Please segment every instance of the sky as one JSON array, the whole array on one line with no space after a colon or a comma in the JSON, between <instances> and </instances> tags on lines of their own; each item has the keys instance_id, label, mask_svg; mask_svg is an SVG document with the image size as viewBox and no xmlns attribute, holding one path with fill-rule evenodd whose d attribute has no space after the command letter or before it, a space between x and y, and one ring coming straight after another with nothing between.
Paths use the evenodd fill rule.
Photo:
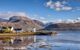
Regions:
<instances>
[{"instance_id":1,"label":"sky","mask_svg":"<svg viewBox=\"0 0 80 50\"><path fill-rule=\"evenodd\" d=\"M70 20L79 18L80 20L80 0L0 0L0 18L8 18L12 16L13 15L21 15L19 16L23 15L21 16L26 16L32 19L36 19L44 22L55 22L53 21L57 22L58 19L58 21L65 20Z\"/></svg>"}]
</instances>

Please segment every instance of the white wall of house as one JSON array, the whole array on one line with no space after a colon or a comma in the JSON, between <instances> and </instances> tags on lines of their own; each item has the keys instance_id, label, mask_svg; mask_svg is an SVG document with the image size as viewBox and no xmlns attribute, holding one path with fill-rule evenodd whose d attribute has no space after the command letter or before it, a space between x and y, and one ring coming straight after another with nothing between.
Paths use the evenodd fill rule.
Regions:
<instances>
[{"instance_id":1,"label":"white wall of house","mask_svg":"<svg viewBox=\"0 0 80 50\"><path fill-rule=\"evenodd\" d=\"M14 29L14 27L11 27L11 31L15 30Z\"/></svg>"},{"instance_id":2,"label":"white wall of house","mask_svg":"<svg viewBox=\"0 0 80 50\"><path fill-rule=\"evenodd\" d=\"M36 28L33 28L33 32L36 32Z\"/></svg>"}]
</instances>

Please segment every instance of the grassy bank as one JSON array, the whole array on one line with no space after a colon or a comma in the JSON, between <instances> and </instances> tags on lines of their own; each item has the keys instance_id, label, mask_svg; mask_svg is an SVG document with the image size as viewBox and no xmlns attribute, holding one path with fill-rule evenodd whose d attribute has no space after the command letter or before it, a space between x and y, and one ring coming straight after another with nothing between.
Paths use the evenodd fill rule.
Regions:
<instances>
[{"instance_id":1,"label":"grassy bank","mask_svg":"<svg viewBox=\"0 0 80 50\"><path fill-rule=\"evenodd\" d=\"M20 33L0 33L0 37L3 36L1 37L8 36L22 36L33 35L35 33L33 32L24 32Z\"/></svg>"},{"instance_id":2,"label":"grassy bank","mask_svg":"<svg viewBox=\"0 0 80 50\"><path fill-rule=\"evenodd\" d=\"M0 37L3 37L8 36L6 37L15 36L22 36L35 35L46 35L57 34L56 32L24 32L20 33L0 33Z\"/></svg>"}]
</instances>

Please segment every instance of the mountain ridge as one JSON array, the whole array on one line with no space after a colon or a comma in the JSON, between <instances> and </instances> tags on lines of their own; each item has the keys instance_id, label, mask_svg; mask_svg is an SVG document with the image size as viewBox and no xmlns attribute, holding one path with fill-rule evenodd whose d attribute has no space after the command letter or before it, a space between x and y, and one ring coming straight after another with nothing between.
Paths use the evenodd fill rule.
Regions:
<instances>
[{"instance_id":1,"label":"mountain ridge","mask_svg":"<svg viewBox=\"0 0 80 50\"><path fill-rule=\"evenodd\" d=\"M35 21L29 18L22 16L13 16L11 17L10 17L8 21L2 22L1 20L0 25L1 26L13 26L15 28L21 28L25 31L28 31L34 29L32 28L41 29L43 27L39 25L35 22Z\"/></svg>"}]
</instances>

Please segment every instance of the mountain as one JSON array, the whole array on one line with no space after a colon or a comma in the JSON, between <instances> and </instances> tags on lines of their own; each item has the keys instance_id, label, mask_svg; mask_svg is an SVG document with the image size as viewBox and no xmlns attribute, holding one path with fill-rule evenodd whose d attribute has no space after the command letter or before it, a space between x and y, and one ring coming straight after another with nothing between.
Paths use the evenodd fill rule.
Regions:
<instances>
[{"instance_id":1,"label":"mountain","mask_svg":"<svg viewBox=\"0 0 80 50\"><path fill-rule=\"evenodd\" d=\"M59 25L58 24L48 23L47 26L46 25L44 29L47 30L54 30L54 28L59 28Z\"/></svg>"},{"instance_id":2,"label":"mountain","mask_svg":"<svg viewBox=\"0 0 80 50\"><path fill-rule=\"evenodd\" d=\"M9 21L12 22L18 22L22 20L26 20L28 21L32 20L24 16L13 16L9 18Z\"/></svg>"},{"instance_id":3,"label":"mountain","mask_svg":"<svg viewBox=\"0 0 80 50\"><path fill-rule=\"evenodd\" d=\"M56 24L51 24L45 27L44 29L47 30L80 30L80 23L54 23Z\"/></svg>"},{"instance_id":4,"label":"mountain","mask_svg":"<svg viewBox=\"0 0 80 50\"><path fill-rule=\"evenodd\" d=\"M24 31L32 30L33 28L40 29L43 27L37 24L37 23L30 19L24 16L14 16L10 18L9 21L11 23L15 24L16 23L18 25L20 25L21 29L22 27Z\"/></svg>"},{"instance_id":5,"label":"mountain","mask_svg":"<svg viewBox=\"0 0 80 50\"><path fill-rule=\"evenodd\" d=\"M43 27L46 25L42 22L37 20L33 20L34 22Z\"/></svg>"},{"instance_id":6,"label":"mountain","mask_svg":"<svg viewBox=\"0 0 80 50\"><path fill-rule=\"evenodd\" d=\"M52 22L48 22L50 23L46 23L45 26L46 27L52 24L55 24Z\"/></svg>"},{"instance_id":7,"label":"mountain","mask_svg":"<svg viewBox=\"0 0 80 50\"><path fill-rule=\"evenodd\" d=\"M21 28L25 31L29 31L27 30L32 31L34 27L35 28L37 29L37 30L42 28L42 25L38 24L38 22L36 22L33 20L24 16L13 16L8 19L10 20L7 20L0 18L0 26L13 26L15 28ZM39 21L39 23L40 23L40 22Z\"/></svg>"},{"instance_id":8,"label":"mountain","mask_svg":"<svg viewBox=\"0 0 80 50\"><path fill-rule=\"evenodd\" d=\"M33 20L25 16L13 16L9 18L9 20L4 19L0 18L0 26L13 26L15 28L22 28L24 31L33 30L33 28L36 28L37 30L41 29L40 30L42 29L47 30L80 30L80 22L78 22L70 23L72 22L68 23L63 22L65 23L54 23L52 22L45 24L40 21L36 20Z\"/></svg>"},{"instance_id":9,"label":"mountain","mask_svg":"<svg viewBox=\"0 0 80 50\"><path fill-rule=\"evenodd\" d=\"M0 18L0 22L8 22L8 20Z\"/></svg>"}]
</instances>

